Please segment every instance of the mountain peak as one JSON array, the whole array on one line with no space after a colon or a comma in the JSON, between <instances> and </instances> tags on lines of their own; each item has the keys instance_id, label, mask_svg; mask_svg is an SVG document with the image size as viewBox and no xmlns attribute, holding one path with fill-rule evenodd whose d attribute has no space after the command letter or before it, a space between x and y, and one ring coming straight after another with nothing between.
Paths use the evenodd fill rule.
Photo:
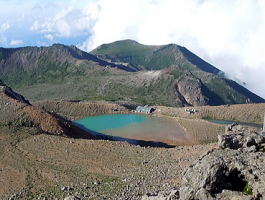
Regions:
<instances>
[{"instance_id":1,"label":"mountain peak","mask_svg":"<svg viewBox=\"0 0 265 200\"><path fill-rule=\"evenodd\" d=\"M134 40L130 39L125 39L123 40L119 40L108 44L122 44L122 43L126 44L139 45L143 45L138 42Z\"/></svg>"},{"instance_id":2,"label":"mountain peak","mask_svg":"<svg viewBox=\"0 0 265 200\"><path fill-rule=\"evenodd\" d=\"M254 102L264 102L264 100L241 86L219 75L220 70L211 65L194 54L184 47L175 44L161 45L144 45L132 40L123 40L102 45L89 53L85 52L73 46L69 46L61 44L55 44L50 47L35 47L8 49L0 49L0 79L14 87L19 87L21 91L29 91L23 94L33 94L30 98L39 100L43 98L75 98L79 97L101 99L105 100L112 99L124 99L134 103L155 104L175 106L186 105L215 105ZM83 85L87 88L81 91L78 88ZM70 82L74 87L69 88ZM124 79L124 73L128 78Z\"/></svg>"},{"instance_id":3,"label":"mountain peak","mask_svg":"<svg viewBox=\"0 0 265 200\"><path fill-rule=\"evenodd\" d=\"M172 66L176 66L188 70L200 70L212 73L217 74L221 71L216 68L203 60L194 54L184 47L173 43L164 45L145 45L141 44L136 41L127 39L129 40L122 40L107 44L103 44L91 52L92 53L103 59L109 59L115 62L121 62L130 63L134 66L137 66L144 69L153 70L166 68Z\"/></svg>"}]
</instances>

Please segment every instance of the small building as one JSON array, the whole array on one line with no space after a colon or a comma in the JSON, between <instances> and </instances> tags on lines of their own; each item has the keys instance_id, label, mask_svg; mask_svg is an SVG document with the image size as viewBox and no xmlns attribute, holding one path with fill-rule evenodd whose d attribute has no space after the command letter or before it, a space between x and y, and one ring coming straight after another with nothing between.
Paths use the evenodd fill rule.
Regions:
<instances>
[{"instance_id":1,"label":"small building","mask_svg":"<svg viewBox=\"0 0 265 200\"><path fill-rule=\"evenodd\" d=\"M200 111L192 108L186 108L185 111L186 113L193 114L197 112L198 112Z\"/></svg>"},{"instance_id":2,"label":"small building","mask_svg":"<svg viewBox=\"0 0 265 200\"><path fill-rule=\"evenodd\" d=\"M155 111L155 109L151 107L150 107L147 105L143 106L137 106L136 111L136 112L147 113L151 113Z\"/></svg>"}]
</instances>

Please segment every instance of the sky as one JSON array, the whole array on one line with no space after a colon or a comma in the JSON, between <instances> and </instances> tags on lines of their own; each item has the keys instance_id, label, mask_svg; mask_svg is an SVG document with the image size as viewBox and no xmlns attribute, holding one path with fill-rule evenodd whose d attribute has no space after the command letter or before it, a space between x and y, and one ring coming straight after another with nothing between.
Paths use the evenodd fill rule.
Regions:
<instances>
[{"instance_id":1,"label":"sky","mask_svg":"<svg viewBox=\"0 0 265 200\"><path fill-rule=\"evenodd\" d=\"M47 46L57 42L69 45L74 45L88 52L94 48L102 44L124 39L132 39L144 44L164 44L173 43L183 46L226 73L231 78L239 82L246 83L246 87L257 94L265 98L265 86L263 82L265 75L265 0L149 0L22 0L0 0L0 47Z\"/></svg>"}]
</instances>

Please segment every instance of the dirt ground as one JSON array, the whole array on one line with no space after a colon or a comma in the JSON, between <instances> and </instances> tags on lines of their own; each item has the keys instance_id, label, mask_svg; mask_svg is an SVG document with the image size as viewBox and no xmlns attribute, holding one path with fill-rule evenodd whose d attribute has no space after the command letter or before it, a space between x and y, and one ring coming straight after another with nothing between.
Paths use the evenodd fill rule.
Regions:
<instances>
[{"instance_id":1,"label":"dirt ground","mask_svg":"<svg viewBox=\"0 0 265 200\"><path fill-rule=\"evenodd\" d=\"M229 120L243 122L249 122L262 124L263 122L265 110L265 103L260 103L258 104L240 104L230 105L212 106L208 106L188 107L182 108L172 107L158 106L154 107L157 109L157 113L162 114L167 116L171 116L184 118L195 119L210 119ZM185 111L188 109L193 109L197 111L193 114L188 114L190 113Z\"/></svg>"},{"instance_id":2,"label":"dirt ground","mask_svg":"<svg viewBox=\"0 0 265 200\"><path fill-rule=\"evenodd\" d=\"M140 199L143 194L157 192L161 190L169 190L180 185L182 170L189 165L196 159L205 152L215 147L215 144L187 146L180 146L173 148L156 148L133 146L123 142L101 141L97 141L81 139L71 139L57 136L47 135L30 135L31 130L25 129L12 133L7 130L0 130L0 195L0 199L7 199L11 198L16 199L61 199L72 194L78 196L82 199Z\"/></svg>"}]
</instances>

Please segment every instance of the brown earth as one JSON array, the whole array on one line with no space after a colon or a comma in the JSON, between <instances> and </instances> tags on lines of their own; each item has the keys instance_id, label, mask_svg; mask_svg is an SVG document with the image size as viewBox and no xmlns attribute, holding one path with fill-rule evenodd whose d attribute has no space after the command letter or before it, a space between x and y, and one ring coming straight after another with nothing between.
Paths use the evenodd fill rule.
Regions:
<instances>
[{"instance_id":1,"label":"brown earth","mask_svg":"<svg viewBox=\"0 0 265 200\"><path fill-rule=\"evenodd\" d=\"M157 113L169 116L179 117L193 119L213 119L228 120L244 122L250 122L263 124L263 120L265 111L265 106L264 102L259 104L238 104L234 105L214 106L200 106L179 108L171 107L160 106L156 106L157 112ZM185 111L187 109L194 109L198 111L197 113L191 114Z\"/></svg>"},{"instance_id":2,"label":"brown earth","mask_svg":"<svg viewBox=\"0 0 265 200\"><path fill-rule=\"evenodd\" d=\"M125 142L115 142L111 141L78 139L56 136L61 135L76 137L82 137L83 132L76 132L77 127L73 127L63 118L72 119L79 119L86 116L107 113L125 113L129 111L125 106L103 102L71 102L67 101L47 102L37 102L36 107L0 92L0 116L1 120L0 133L0 182L1 186L0 193L0 199L48 199L62 199L70 195L75 195L83 199L140 199L145 193L156 193L160 191L169 191L180 186L181 172L201 155L208 150L215 148L216 144L208 144L188 146L178 146L174 148L147 148L129 145ZM217 137L218 129L221 133L223 127L196 118L212 117L222 119L234 118L239 121L260 122L259 118L264 112L265 104L249 104L243 105L226 107L222 106L216 107L194 107L200 111L190 116L183 108L157 107L155 114L175 118L187 133L197 138L198 142L212 142ZM45 132L54 135L39 134ZM9 129L15 125L16 129ZM57 115L61 114L64 118Z\"/></svg>"},{"instance_id":3,"label":"brown earth","mask_svg":"<svg viewBox=\"0 0 265 200\"><path fill-rule=\"evenodd\" d=\"M13 91L13 90L1 82L0 83L0 125L10 127L16 128L23 127L33 127L38 130L39 133L45 133L54 135L67 136L89 138L96 138L88 133L87 133L76 127L71 122L56 114L49 113L38 107L33 106L22 96Z\"/></svg>"},{"instance_id":4,"label":"brown earth","mask_svg":"<svg viewBox=\"0 0 265 200\"><path fill-rule=\"evenodd\" d=\"M3 186L0 190L0 199L6 199L12 196L16 199L36 199L40 198L55 199L55 198L62 199L71 194L75 194L83 199L100 199L104 198L109 199L139 199L144 194L148 192L156 192L162 190L168 190L179 186L181 177L182 170L189 165L199 156L215 146L214 144L205 145L183 146L169 149L161 148L145 148L137 146L133 146L123 142L115 142L95 140L74 139L59 137L48 135L31 135L29 128L26 128L13 134L3 129L0 132L0 146L1 150L0 157L0 172L1 182Z\"/></svg>"},{"instance_id":5,"label":"brown earth","mask_svg":"<svg viewBox=\"0 0 265 200\"><path fill-rule=\"evenodd\" d=\"M59 114L64 117L71 120L75 120L83 118L90 116L100 115L101 114L126 113L131 112L127 108L118 104L108 102L104 101L99 101L93 102L87 101L75 101L77 102L62 100L60 101L42 101L34 102L34 105L42 108L47 111Z\"/></svg>"}]
</instances>

